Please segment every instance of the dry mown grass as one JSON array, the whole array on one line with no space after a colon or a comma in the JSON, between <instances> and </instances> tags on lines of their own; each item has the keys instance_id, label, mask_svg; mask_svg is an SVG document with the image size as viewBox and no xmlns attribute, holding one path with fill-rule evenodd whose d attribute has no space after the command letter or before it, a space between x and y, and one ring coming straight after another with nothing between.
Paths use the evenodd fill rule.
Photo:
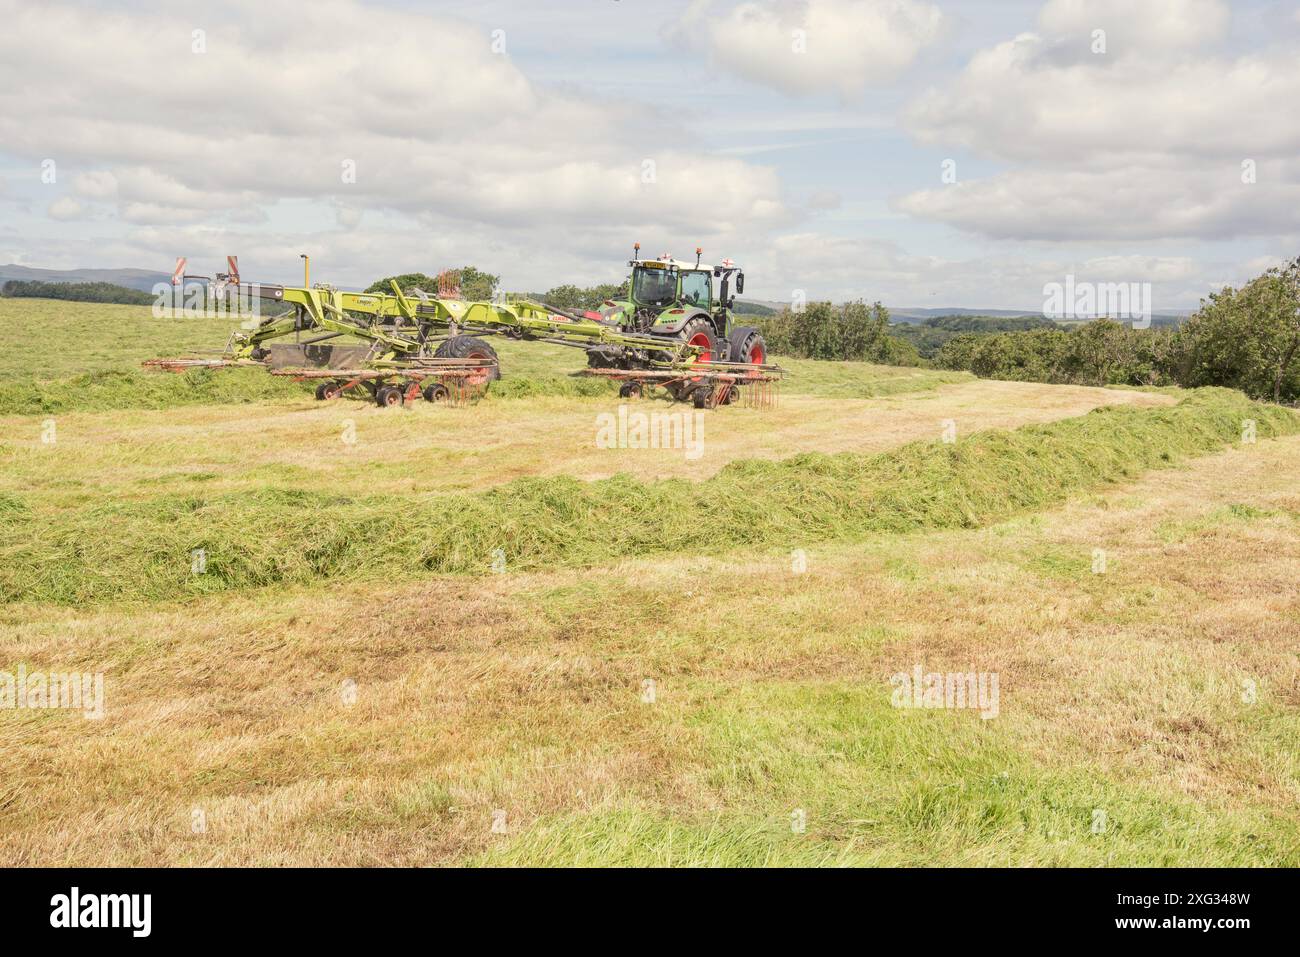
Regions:
<instances>
[{"instance_id":1,"label":"dry mown grass","mask_svg":"<svg viewBox=\"0 0 1300 957\"><path fill-rule=\"evenodd\" d=\"M291 482L296 489L356 494L421 492L481 488L522 477L567 475L590 480L625 472L641 479L679 477L703 480L737 458L783 458L798 452L873 452L940 435L946 419L952 419L961 435L989 428L1009 428L1079 415L1104 405L1151 406L1172 404L1171 396L1131 391L1002 382L970 382L879 399L836 399L788 395L775 411L729 408L706 414L702 453L698 458L646 449L598 449L595 444L597 414L617 412L617 401L546 398L481 404L471 408L441 408L422 403L404 409L383 409L365 404L283 400L269 404L62 414L56 417L57 444L42 442L45 417L0 417L5 467L0 489L38 496L55 507L78 506L111 493L116 499L143 498L164 491L220 492L254 490L272 483ZM689 411L685 406L647 400L630 408L650 412ZM341 440L350 423L355 443Z\"/></svg>"},{"instance_id":2,"label":"dry mown grass","mask_svg":"<svg viewBox=\"0 0 1300 957\"><path fill-rule=\"evenodd\" d=\"M62 713L7 712L0 721L12 773L0 803L0 859L9 864L324 863L991 863L1300 864L1297 640L1300 636L1300 501L1293 478L1300 461L1300 439L1292 437L1228 451L1047 512L979 530L888 536L850 547L790 542L809 551L809 572L794 576L785 555L627 562L601 570L254 592L178 605L88 610L7 605L0 625L6 661L108 672L108 715L101 723ZM921 663L926 669L1000 672L1000 716L987 722L971 712L893 710L888 676ZM807 810L807 834L790 833L791 809ZM493 810L506 810L509 834L491 833ZM1091 573L1093 549L1107 551L1106 574ZM357 681L357 704L345 707L339 687ZM643 679L657 681L655 704L641 702ZM205 811L207 833L191 833L193 809ZM1089 831L1096 808L1108 813L1104 834ZM1247 679L1258 691L1253 704L1242 700Z\"/></svg>"}]
</instances>

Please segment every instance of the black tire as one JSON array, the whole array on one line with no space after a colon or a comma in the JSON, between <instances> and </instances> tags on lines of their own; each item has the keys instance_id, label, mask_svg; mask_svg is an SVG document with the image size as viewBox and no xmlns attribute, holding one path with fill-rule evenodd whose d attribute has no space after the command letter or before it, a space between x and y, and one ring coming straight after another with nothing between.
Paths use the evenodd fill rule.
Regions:
<instances>
[{"instance_id":1,"label":"black tire","mask_svg":"<svg viewBox=\"0 0 1300 957\"><path fill-rule=\"evenodd\" d=\"M612 350L617 347L597 346L586 350L587 368L618 368L618 360Z\"/></svg>"},{"instance_id":2,"label":"black tire","mask_svg":"<svg viewBox=\"0 0 1300 957\"><path fill-rule=\"evenodd\" d=\"M396 386L383 386L377 390L376 395L377 404L383 407L401 406L404 402L404 390Z\"/></svg>"},{"instance_id":3,"label":"black tire","mask_svg":"<svg viewBox=\"0 0 1300 957\"><path fill-rule=\"evenodd\" d=\"M423 395L426 400L432 403L439 403L448 401L450 397L450 393L447 387L438 381L425 387L423 391Z\"/></svg>"},{"instance_id":4,"label":"black tire","mask_svg":"<svg viewBox=\"0 0 1300 957\"><path fill-rule=\"evenodd\" d=\"M706 360L716 359L717 347L717 338L712 324L706 319L698 317L688 321L678 333L678 337L683 343L690 344L694 341L696 345L705 346L706 344L703 340L707 339L707 348L701 359Z\"/></svg>"},{"instance_id":5,"label":"black tire","mask_svg":"<svg viewBox=\"0 0 1300 957\"><path fill-rule=\"evenodd\" d=\"M501 378L497 354L491 345L481 339L472 336L458 335L448 339L439 345L434 354L438 358L479 359L490 360L492 364L486 367L481 383L476 382L472 379L468 380L468 384L488 384Z\"/></svg>"},{"instance_id":6,"label":"black tire","mask_svg":"<svg viewBox=\"0 0 1300 957\"><path fill-rule=\"evenodd\" d=\"M766 364L768 356L766 344L763 337L755 327L739 327L733 330L729 338L730 345L729 356L729 361L757 365Z\"/></svg>"},{"instance_id":7,"label":"black tire","mask_svg":"<svg viewBox=\"0 0 1300 957\"><path fill-rule=\"evenodd\" d=\"M341 389L338 383L326 381L317 385L315 392L315 396L317 400L330 400L338 398L341 394Z\"/></svg>"},{"instance_id":8,"label":"black tire","mask_svg":"<svg viewBox=\"0 0 1300 957\"><path fill-rule=\"evenodd\" d=\"M641 398L643 390L641 383L634 381L629 381L622 384L619 389L619 394L620 398Z\"/></svg>"}]
</instances>

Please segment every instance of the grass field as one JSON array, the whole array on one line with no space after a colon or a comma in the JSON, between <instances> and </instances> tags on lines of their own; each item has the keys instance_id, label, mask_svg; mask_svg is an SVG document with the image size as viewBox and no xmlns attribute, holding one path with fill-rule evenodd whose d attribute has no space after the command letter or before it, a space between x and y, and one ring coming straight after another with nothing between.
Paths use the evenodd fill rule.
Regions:
<instances>
[{"instance_id":1,"label":"grass field","mask_svg":"<svg viewBox=\"0 0 1300 957\"><path fill-rule=\"evenodd\" d=\"M0 741L11 767L0 790L0 862L7 864L593 864L1300 865L1300 658L1300 416L1225 392L1155 393L978 381L964 375L843 363L794 362L777 410L726 408L705 413L702 451L597 447L597 416L618 411L617 396L568 377L582 354L559 348L504 342L505 388L474 406L382 409L357 401L326 403L257 371L179 376L139 373L141 359L222 345L224 327L150 318L148 309L0 299L0 609L0 671L103 673L105 715L96 721L70 709L0 709ZM899 675L996 675L994 708L898 708ZM76 331L82 339L59 353L14 356L25 323ZM633 410L684 411L652 399Z\"/></svg>"}]
</instances>

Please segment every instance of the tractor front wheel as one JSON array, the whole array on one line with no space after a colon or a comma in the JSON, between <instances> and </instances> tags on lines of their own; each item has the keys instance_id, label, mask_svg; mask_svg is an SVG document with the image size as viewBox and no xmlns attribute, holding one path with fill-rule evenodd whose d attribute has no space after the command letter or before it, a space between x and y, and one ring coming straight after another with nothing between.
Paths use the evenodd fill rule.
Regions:
<instances>
[{"instance_id":1,"label":"tractor front wheel","mask_svg":"<svg viewBox=\"0 0 1300 957\"><path fill-rule=\"evenodd\" d=\"M704 318L696 318L687 322L678 334L680 341L686 345L694 346L702 350L696 357L697 361L710 362L716 357L717 343L712 324ZM701 386L701 381L698 377L668 384L666 388L677 401L686 401L697 388Z\"/></svg>"}]
</instances>

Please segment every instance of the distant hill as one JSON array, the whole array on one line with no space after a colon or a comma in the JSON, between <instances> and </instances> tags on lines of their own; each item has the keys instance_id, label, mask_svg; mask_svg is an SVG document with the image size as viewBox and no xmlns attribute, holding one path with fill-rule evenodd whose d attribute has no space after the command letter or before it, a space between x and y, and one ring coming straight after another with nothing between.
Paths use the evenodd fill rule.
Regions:
<instances>
[{"instance_id":1,"label":"distant hill","mask_svg":"<svg viewBox=\"0 0 1300 957\"><path fill-rule=\"evenodd\" d=\"M971 316L1001 318L1043 318L1041 311L1006 310L994 309L976 309L963 307L931 308L889 307L891 322L901 324L922 324L928 319L951 316ZM1176 313L1152 313L1152 324L1158 326L1179 324L1189 316L1191 312L1178 312ZM1056 320L1065 325L1090 320Z\"/></svg>"},{"instance_id":2,"label":"distant hill","mask_svg":"<svg viewBox=\"0 0 1300 957\"><path fill-rule=\"evenodd\" d=\"M155 283L171 281L169 273L138 269L81 269L59 270L30 267L14 264L0 265L0 284L8 280L36 281L66 283L104 282L146 292L151 291Z\"/></svg>"}]
</instances>

